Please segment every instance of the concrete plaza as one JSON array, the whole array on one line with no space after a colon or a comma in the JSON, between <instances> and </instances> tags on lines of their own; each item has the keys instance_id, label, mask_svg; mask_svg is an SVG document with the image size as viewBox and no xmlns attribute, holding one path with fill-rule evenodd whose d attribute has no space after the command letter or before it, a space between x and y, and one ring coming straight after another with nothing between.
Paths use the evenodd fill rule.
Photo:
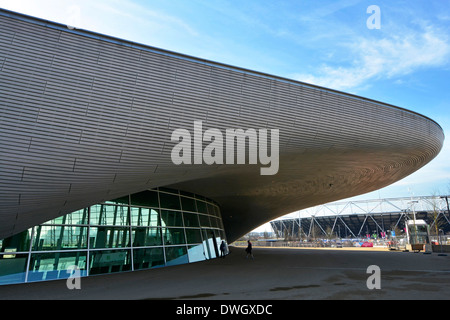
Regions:
<instances>
[{"instance_id":1,"label":"concrete plaza","mask_svg":"<svg viewBox=\"0 0 450 320\"><path fill-rule=\"evenodd\" d=\"M81 290L69 290L66 285L66 280L0 286L0 300L15 299L183 299L191 300L198 299L244 300L367 299L435 299L448 300L450 296L450 255L440 256L436 253L431 254L382 251L371 248L364 250L329 249L269 248L254 248L254 260L245 258L244 248L231 247L231 253L227 257L191 264L141 271L81 278ZM367 279L372 275L366 272L370 265L379 266L381 273L381 289L367 289Z\"/></svg>"}]
</instances>

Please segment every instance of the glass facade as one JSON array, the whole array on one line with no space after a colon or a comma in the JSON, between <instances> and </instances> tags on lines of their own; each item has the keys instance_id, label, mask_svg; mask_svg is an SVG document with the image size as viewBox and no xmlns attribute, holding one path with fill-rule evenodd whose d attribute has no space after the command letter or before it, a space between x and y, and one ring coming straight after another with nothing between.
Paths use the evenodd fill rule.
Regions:
<instances>
[{"instance_id":1,"label":"glass facade","mask_svg":"<svg viewBox=\"0 0 450 320\"><path fill-rule=\"evenodd\" d=\"M195 262L218 257L221 242L226 240L219 207L215 202L198 195L165 188L157 188L91 206L49 221L18 234L0 241L0 285L7 284L69 278L74 266L77 266L82 276L148 269Z\"/></svg>"}]
</instances>

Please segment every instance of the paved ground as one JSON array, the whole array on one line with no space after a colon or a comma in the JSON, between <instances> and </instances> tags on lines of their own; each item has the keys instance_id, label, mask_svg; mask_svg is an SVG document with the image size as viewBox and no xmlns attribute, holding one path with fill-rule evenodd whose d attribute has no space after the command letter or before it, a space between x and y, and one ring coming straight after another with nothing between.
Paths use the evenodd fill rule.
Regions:
<instances>
[{"instance_id":1,"label":"paved ground","mask_svg":"<svg viewBox=\"0 0 450 320\"><path fill-rule=\"evenodd\" d=\"M231 248L231 254L225 258L179 266L150 270L110 275L81 278L81 290L67 290L66 280L5 286L0 286L0 300L13 299L159 299L241 300L350 299L450 299L450 256L439 256L435 253L431 254L381 251L354 251L342 249L328 250L277 248L256 248L254 250L255 260L245 259L244 248ZM381 276L381 289L368 290L366 283L369 276L366 269L371 265L380 266Z\"/></svg>"}]
</instances>

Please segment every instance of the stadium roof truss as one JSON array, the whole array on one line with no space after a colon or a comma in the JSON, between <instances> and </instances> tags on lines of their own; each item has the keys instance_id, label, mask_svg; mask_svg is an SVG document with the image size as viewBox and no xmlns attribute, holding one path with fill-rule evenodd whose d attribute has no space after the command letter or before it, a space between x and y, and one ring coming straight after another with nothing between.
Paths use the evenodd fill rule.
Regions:
<instances>
[{"instance_id":1,"label":"stadium roof truss","mask_svg":"<svg viewBox=\"0 0 450 320\"><path fill-rule=\"evenodd\" d=\"M334 235L343 238L358 238L368 234L386 232L393 230L403 230L405 220L418 219L424 219L430 226L431 230L441 230L445 232L450 232L450 219L448 203L448 196L425 196L421 197L395 198L371 200L354 201L325 204L293 213L282 218L271 222L271 226L279 237L312 238Z\"/></svg>"}]
</instances>

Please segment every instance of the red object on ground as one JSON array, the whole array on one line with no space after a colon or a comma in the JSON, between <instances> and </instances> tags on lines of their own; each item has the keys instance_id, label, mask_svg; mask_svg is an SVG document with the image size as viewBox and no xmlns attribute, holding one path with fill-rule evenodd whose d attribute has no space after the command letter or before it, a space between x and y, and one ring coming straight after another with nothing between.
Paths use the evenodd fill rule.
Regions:
<instances>
[{"instance_id":1,"label":"red object on ground","mask_svg":"<svg viewBox=\"0 0 450 320\"><path fill-rule=\"evenodd\" d=\"M373 243L369 242L365 242L360 246L363 247L373 247Z\"/></svg>"}]
</instances>

